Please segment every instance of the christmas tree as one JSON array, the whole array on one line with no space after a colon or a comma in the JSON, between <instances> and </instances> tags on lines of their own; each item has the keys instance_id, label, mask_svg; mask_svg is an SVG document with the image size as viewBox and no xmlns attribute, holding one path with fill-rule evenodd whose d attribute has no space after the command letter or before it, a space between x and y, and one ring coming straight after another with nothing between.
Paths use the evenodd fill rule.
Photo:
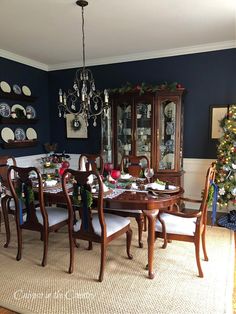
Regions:
<instances>
[{"instance_id":1,"label":"christmas tree","mask_svg":"<svg viewBox=\"0 0 236 314\"><path fill-rule=\"evenodd\" d=\"M216 178L216 182L219 188L218 203L220 207L227 207L232 204L232 205L236 205L236 105L230 105L228 115L224 117L220 124L223 129L224 133L222 137L220 138L218 147L217 147Z\"/></svg>"}]
</instances>

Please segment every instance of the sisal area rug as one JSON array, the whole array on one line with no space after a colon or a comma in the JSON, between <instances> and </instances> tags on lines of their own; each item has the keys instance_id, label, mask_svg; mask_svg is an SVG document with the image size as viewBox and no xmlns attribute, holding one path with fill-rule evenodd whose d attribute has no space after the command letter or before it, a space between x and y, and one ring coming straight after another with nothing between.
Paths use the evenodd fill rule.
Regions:
<instances>
[{"instance_id":1,"label":"sisal area rug","mask_svg":"<svg viewBox=\"0 0 236 314\"><path fill-rule=\"evenodd\" d=\"M95 244L92 251L86 250L87 243L81 241L76 253L76 266L73 274L68 274L69 255L67 231L65 230L50 235L49 244L48 265L44 268L40 266L42 254L42 244L37 233L24 231L24 237L23 258L18 263L15 259L16 253L16 238L13 232L11 245L8 249L3 248L5 238L4 227L0 234L0 306L22 313L38 313L42 314L63 313L73 314L78 313L158 313L179 314L184 313L215 314L232 313L233 268L234 264L234 241L233 232L227 229L216 227L209 227L207 233L207 245L209 262L201 261L205 277L201 278L197 277L197 269L195 261L194 247L192 243L174 242L170 243L165 250L161 249L162 241L156 240L155 257L155 264L156 277L152 280L148 279L146 270L147 256L146 233L144 233L144 249L137 248L137 233L136 224L133 224L134 235L132 245L133 260L128 260L125 251L125 236L112 242L108 248L104 279L102 283L97 282L100 263L100 254L99 245Z\"/></svg>"}]
</instances>

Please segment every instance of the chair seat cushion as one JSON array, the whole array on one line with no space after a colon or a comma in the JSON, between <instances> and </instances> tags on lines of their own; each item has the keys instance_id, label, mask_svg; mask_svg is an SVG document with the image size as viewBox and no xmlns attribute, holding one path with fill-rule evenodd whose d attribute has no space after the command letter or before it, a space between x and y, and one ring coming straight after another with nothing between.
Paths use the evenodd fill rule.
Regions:
<instances>
[{"instance_id":1,"label":"chair seat cushion","mask_svg":"<svg viewBox=\"0 0 236 314\"><path fill-rule=\"evenodd\" d=\"M46 210L48 214L48 219L49 227L57 224L67 219L68 219L68 210L64 208L57 207L53 207L49 206L51 207L45 207ZM36 215L39 223L43 225L43 218L41 212L39 208L36 208Z\"/></svg>"},{"instance_id":2,"label":"chair seat cushion","mask_svg":"<svg viewBox=\"0 0 236 314\"><path fill-rule=\"evenodd\" d=\"M113 234L130 224L130 220L128 218L106 213L104 213L104 217L106 225L107 231L107 237L108 237ZM101 236L101 226L99 221L98 214L93 214L93 217L92 222L95 234ZM81 225L81 221L79 220L74 226L74 230L75 232L79 231Z\"/></svg>"},{"instance_id":3,"label":"chair seat cushion","mask_svg":"<svg viewBox=\"0 0 236 314\"><path fill-rule=\"evenodd\" d=\"M195 232L196 226L196 222L197 218L186 218L173 215L166 213L161 213L160 215L162 219L165 223L166 228L166 232L169 233L183 235L188 235L193 236ZM157 219L155 230L158 232L162 232L162 226L159 220Z\"/></svg>"}]
</instances>

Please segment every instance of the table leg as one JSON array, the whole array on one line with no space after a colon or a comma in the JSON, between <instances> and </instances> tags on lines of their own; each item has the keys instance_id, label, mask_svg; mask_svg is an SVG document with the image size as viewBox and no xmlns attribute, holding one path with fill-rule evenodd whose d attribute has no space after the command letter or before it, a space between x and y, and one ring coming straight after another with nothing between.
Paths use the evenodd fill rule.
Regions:
<instances>
[{"instance_id":1,"label":"table leg","mask_svg":"<svg viewBox=\"0 0 236 314\"><path fill-rule=\"evenodd\" d=\"M5 227L6 235L6 242L4 246L6 248L8 247L10 240L10 229L9 224L8 209L8 205L11 198L11 196L5 195L1 200L2 213L3 213Z\"/></svg>"},{"instance_id":2,"label":"table leg","mask_svg":"<svg viewBox=\"0 0 236 314\"><path fill-rule=\"evenodd\" d=\"M155 227L156 219L158 212L158 210L143 210L144 214L147 216L148 222L148 275L150 279L152 279L156 276L155 275L153 268L154 251L155 235Z\"/></svg>"}]
</instances>

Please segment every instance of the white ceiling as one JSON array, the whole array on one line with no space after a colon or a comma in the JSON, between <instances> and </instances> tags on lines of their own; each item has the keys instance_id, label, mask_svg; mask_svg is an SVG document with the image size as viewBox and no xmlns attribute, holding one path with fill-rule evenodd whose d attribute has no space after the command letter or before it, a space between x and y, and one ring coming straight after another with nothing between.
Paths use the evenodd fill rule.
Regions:
<instances>
[{"instance_id":1,"label":"white ceiling","mask_svg":"<svg viewBox=\"0 0 236 314\"><path fill-rule=\"evenodd\" d=\"M85 9L85 27L86 65L110 63L151 58L196 52L231 48L236 46L236 0L127 0L88 0L89 4ZM75 0L0 0L0 55L15 60L49 70L77 66L81 65L82 48L81 41L81 9L75 4Z\"/></svg>"}]
</instances>

